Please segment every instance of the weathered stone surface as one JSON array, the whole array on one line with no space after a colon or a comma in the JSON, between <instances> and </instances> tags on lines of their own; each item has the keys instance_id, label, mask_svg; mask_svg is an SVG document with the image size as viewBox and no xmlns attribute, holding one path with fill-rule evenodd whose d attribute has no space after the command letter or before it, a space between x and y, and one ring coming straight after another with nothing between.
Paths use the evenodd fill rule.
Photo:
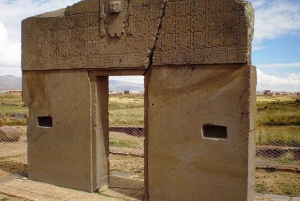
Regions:
<instances>
[{"instance_id":1,"label":"weathered stone surface","mask_svg":"<svg viewBox=\"0 0 300 201\"><path fill-rule=\"evenodd\" d=\"M249 148L252 153L254 148L252 143L255 137L254 132L250 132L250 106L254 106L256 102L250 102L249 97L255 96L255 88L249 88L250 83L254 81L250 76L255 69L245 65L233 65L229 66L219 65L207 65L205 66L191 66L179 68L170 66L162 67L153 67L149 80L148 89L148 134L148 188L150 200L203 200L218 201L247 200L251 201L254 199L253 186L254 159L252 154L249 156ZM227 138L206 138L203 134L203 125L225 126L227 130Z\"/></svg>"},{"instance_id":2,"label":"weathered stone surface","mask_svg":"<svg viewBox=\"0 0 300 201\"><path fill-rule=\"evenodd\" d=\"M103 147L103 140L95 140L93 134L91 125L94 121L90 110L91 104L91 100L90 81L87 72L73 72L66 71L62 72L43 73L25 72L23 74L24 83L23 88L23 100L29 108L28 129L28 167L29 179L42 181L68 187L89 191L94 191L107 182L108 161L104 150L99 157L97 154L97 146ZM39 126L38 117L52 117L52 127L47 127ZM96 163L101 172L97 172L96 167ZM93 139L95 144L91 144ZM97 183L100 179L102 183Z\"/></svg>"},{"instance_id":3,"label":"weathered stone surface","mask_svg":"<svg viewBox=\"0 0 300 201\"><path fill-rule=\"evenodd\" d=\"M270 199L278 201L290 201L291 199L291 197L287 196L278 195L266 194L264 196L265 199Z\"/></svg>"},{"instance_id":4,"label":"weathered stone surface","mask_svg":"<svg viewBox=\"0 0 300 201\"><path fill-rule=\"evenodd\" d=\"M228 0L211 1L205 0L195 0L185 1L173 1L167 2L162 20L161 34L156 44L157 50L154 51L153 65L186 64L201 64L250 63L250 52L253 30L253 10L250 4L244 1Z\"/></svg>"},{"instance_id":5,"label":"weathered stone surface","mask_svg":"<svg viewBox=\"0 0 300 201\"><path fill-rule=\"evenodd\" d=\"M84 0L64 10L48 13L27 19L22 22L22 70L70 69L105 68L131 68L135 67L148 68L151 63L158 65L173 64L180 65L185 64L250 63L251 44L253 32L253 10L250 3L245 1L231 0L214 1L204 0L152 1L147 0L139 1L121 1L122 7L120 13L110 13L108 1Z\"/></svg>"}]
</instances>

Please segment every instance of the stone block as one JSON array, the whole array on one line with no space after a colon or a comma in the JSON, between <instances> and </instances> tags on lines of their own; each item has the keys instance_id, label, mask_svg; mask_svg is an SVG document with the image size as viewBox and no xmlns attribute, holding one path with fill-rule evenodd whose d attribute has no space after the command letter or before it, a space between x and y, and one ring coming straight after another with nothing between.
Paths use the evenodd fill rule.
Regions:
<instances>
[{"instance_id":1,"label":"stone block","mask_svg":"<svg viewBox=\"0 0 300 201\"><path fill-rule=\"evenodd\" d=\"M202 200L219 201L221 197L223 201L242 200L252 201L254 197L253 187L254 175L254 159L253 150L254 132L250 132L251 106L255 106L254 100L249 98L255 94L255 90L249 88L255 80L250 77L255 69L247 65L228 66L224 65L207 65L205 66L189 66L175 67L169 66L152 68L147 87L148 93L147 113L148 127L148 182L149 200Z\"/></svg>"},{"instance_id":2,"label":"stone block","mask_svg":"<svg viewBox=\"0 0 300 201\"><path fill-rule=\"evenodd\" d=\"M290 201L291 199L291 197L287 196L277 195L269 194L265 194L264 197L266 199L272 199L278 201Z\"/></svg>"},{"instance_id":3,"label":"stone block","mask_svg":"<svg viewBox=\"0 0 300 201\"><path fill-rule=\"evenodd\" d=\"M71 72L65 71L63 72L41 73L23 72L23 100L27 104L30 111L27 130L28 136L28 167L29 179L41 181L48 183L92 192L103 185L107 184L108 180L107 176L108 166L107 152L101 152L101 156L97 155L97 150L104 150L98 146L105 147L103 139L97 138L93 128L97 126L91 127L94 122L94 117L91 112L92 102L90 81L87 72ZM101 168L100 173L97 168ZM101 133L97 133L100 137Z\"/></svg>"},{"instance_id":4,"label":"stone block","mask_svg":"<svg viewBox=\"0 0 300 201\"><path fill-rule=\"evenodd\" d=\"M199 0L195 1L190 0L184 1L147 1L143 2L96 0L84 0L66 8L43 14L23 20L22 25L22 70L76 69L103 69L112 68L117 69L129 67L147 69L152 62L155 66L162 65L213 64L244 63L251 64L251 42L253 37L254 17L254 12L250 3L246 1L228 0L216 3L208 1ZM110 5L117 6L110 9Z\"/></svg>"}]
</instances>

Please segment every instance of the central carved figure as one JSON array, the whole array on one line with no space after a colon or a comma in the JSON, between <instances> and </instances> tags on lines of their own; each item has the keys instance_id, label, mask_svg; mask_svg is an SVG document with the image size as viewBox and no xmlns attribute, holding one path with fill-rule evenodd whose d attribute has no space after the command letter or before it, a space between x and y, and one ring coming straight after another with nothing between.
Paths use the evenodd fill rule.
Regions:
<instances>
[{"instance_id":1,"label":"central carved figure","mask_svg":"<svg viewBox=\"0 0 300 201\"><path fill-rule=\"evenodd\" d=\"M121 11L121 5L122 7L121 1L114 1L110 3L110 13L120 13Z\"/></svg>"}]
</instances>

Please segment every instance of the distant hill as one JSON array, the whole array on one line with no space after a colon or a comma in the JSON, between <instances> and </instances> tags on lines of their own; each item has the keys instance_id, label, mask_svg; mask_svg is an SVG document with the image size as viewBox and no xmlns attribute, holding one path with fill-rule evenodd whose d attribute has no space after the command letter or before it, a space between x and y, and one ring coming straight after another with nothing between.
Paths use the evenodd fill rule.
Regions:
<instances>
[{"instance_id":1,"label":"distant hill","mask_svg":"<svg viewBox=\"0 0 300 201\"><path fill-rule=\"evenodd\" d=\"M144 91L144 85L142 84L134 83L125 81L117 80L110 80L109 83L109 91L113 91L122 92L125 90L136 91ZM22 77L18 77L10 75L6 75L4 76L0 76L0 89L15 90L21 90L22 88Z\"/></svg>"},{"instance_id":2,"label":"distant hill","mask_svg":"<svg viewBox=\"0 0 300 201\"><path fill-rule=\"evenodd\" d=\"M129 82L125 81L117 80L109 80L109 91L113 91L122 92L126 90L135 91L144 91L144 85L142 84Z\"/></svg>"},{"instance_id":3,"label":"distant hill","mask_svg":"<svg viewBox=\"0 0 300 201\"><path fill-rule=\"evenodd\" d=\"M17 90L21 90L22 88L22 77L18 77L11 75L6 75L4 76L0 76L0 89Z\"/></svg>"}]
</instances>

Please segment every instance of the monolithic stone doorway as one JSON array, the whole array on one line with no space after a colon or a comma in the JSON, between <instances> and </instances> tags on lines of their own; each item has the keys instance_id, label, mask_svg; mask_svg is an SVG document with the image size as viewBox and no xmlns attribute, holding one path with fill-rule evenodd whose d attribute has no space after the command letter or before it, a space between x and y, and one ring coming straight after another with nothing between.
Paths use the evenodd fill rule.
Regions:
<instances>
[{"instance_id":1,"label":"monolithic stone doorway","mask_svg":"<svg viewBox=\"0 0 300 201\"><path fill-rule=\"evenodd\" d=\"M109 165L108 76L119 75L145 75L145 194L148 200L203 200L220 201L243 200L252 201L254 196L255 120L255 98L256 76L255 67L251 66L251 43L253 35L254 12L250 3L244 0L180 0L176 1L148 0L131 1L83 0L65 9L43 14L26 19L22 23L22 49L23 99L29 108L28 131L28 170L30 179L92 192L109 183Z\"/></svg>"},{"instance_id":2,"label":"monolithic stone doorway","mask_svg":"<svg viewBox=\"0 0 300 201\"><path fill-rule=\"evenodd\" d=\"M145 126L143 125L140 127L144 130L141 131L139 126L135 124L135 127L127 128L126 130L126 125L122 127L119 122L119 127L110 123L109 118L109 76L118 75L144 75L137 71L113 71L108 73L99 71L88 72L91 81L93 101L92 100L93 110L93 122L94 122L92 127L94 131L93 138L94 147L97 148L93 151L95 156L94 158L95 162L93 165L96 177L96 182L95 186L102 186L107 184L110 186L110 177L115 180L116 179L114 176L122 174L120 170L114 169L111 172L111 165L113 161L116 156L111 156L110 153L114 154L122 154L122 148L123 150L123 155L127 154L131 157L130 155L140 154L140 158L144 156L147 149L144 144L144 140L142 139L143 149L139 151L140 153L134 152L134 150L126 150L126 146L130 149L131 144L127 144L126 139L120 139L120 132L127 132L127 134L133 135L140 137L146 135L144 131ZM143 158L144 163L143 168L143 173L138 174L141 175L145 175L147 173L144 170L148 169L144 167L146 164ZM144 176L143 177L143 182L141 185L141 180L135 182L145 188L144 181ZM144 119L144 115L147 113L145 107L139 108L139 110L143 110L144 114L142 118ZM139 143L141 143L141 139L138 139ZM114 187L114 180L113 183L111 187ZM142 100L145 101L145 96ZM136 143L136 141L132 143ZM134 138L133 136L130 137Z\"/></svg>"}]
</instances>

